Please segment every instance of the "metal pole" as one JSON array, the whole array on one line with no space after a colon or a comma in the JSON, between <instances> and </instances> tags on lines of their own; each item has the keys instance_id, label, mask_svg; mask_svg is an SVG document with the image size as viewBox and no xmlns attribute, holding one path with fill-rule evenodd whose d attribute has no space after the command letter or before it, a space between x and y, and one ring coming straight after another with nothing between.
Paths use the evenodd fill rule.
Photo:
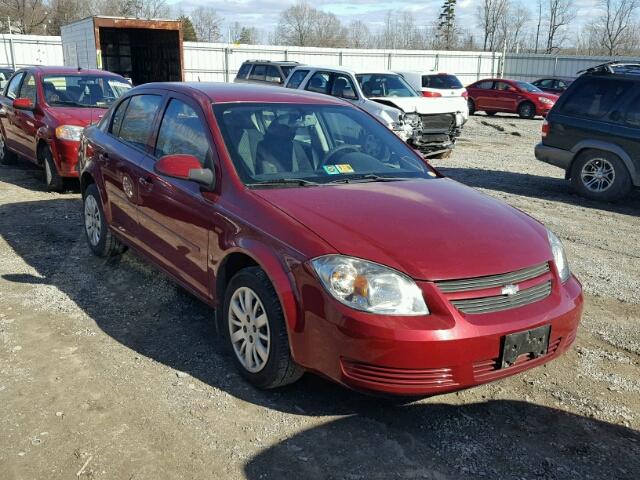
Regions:
<instances>
[{"instance_id":1,"label":"metal pole","mask_svg":"<svg viewBox=\"0 0 640 480\"><path fill-rule=\"evenodd\" d=\"M391 70L392 68L392 55L390 52L388 55L388 70Z\"/></svg>"},{"instance_id":2,"label":"metal pole","mask_svg":"<svg viewBox=\"0 0 640 480\"><path fill-rule=\"evenodd\" d=\"M339 66L342 66L343 64L343 53L341 50L338 55L339 62Z\"/></svg>"},{"instance_id":3,"label":"metal pole","mask_svg":"<svg viewBox=\"0 0 640 480\"><path fill-rule=\"evenodd\" d=\"M477 80L479 80L481 75L482 61L482 55L480 55L478 56L477 73Z\"/></svg>"},{"instance_id":4,"label":"metal pole","mask_svg":"<svg viewBox=\"0 0 640 480\"><path fill-rule=\"evenodd\" d=\"M555 59L554 64L553 76L555 77L556 75L558 63L558 58L556 55Z\"/></svg>"},{"instance_id":5,"label":"metal pole","mask_svg":"<svg viewBox=\"0 0 640 480\"><path fill-rule=\"evenodd\" d=\"M229 48L225 46L224 51L224 74L225 82L229 83Z\"/></svg>"},{"instance_id":6,"label":"metal pole","mask_svg":"<svg viewBox=\"0 0 640 480\"><path fill-rule=\"evenodd\" d=\"M16 68L15 56L13 38L12 40L11 35L9 35L9 39L10 51L12 68L14 71Z\"/></svg>"},{"instance_id":7,"label":"metal pole","mask_svg":"<svg viewBox=\"0 0 640 480\"><path fill-rule=\"evenodd\" d=\"M435 62L434 69L436 72L439 68L439 55L437 52L435 56Z\"/></svg>"},{"instance_id":8,"label":"metal pole","mask_svg":"<svg viewBox=\"0 0 640 480\"><path fill-rule=\"evenodd\" d=\"M284 61L288 61L288 51L286 48L284 51Z\"/></svg>"}]
</instances>

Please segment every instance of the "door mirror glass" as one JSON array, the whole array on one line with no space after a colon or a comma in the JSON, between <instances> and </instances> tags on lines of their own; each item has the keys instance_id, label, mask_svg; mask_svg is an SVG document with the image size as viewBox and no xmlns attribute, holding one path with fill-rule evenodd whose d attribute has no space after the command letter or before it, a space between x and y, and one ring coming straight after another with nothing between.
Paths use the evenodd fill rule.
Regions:
<instances>
[{"instance_id":1,"label":"door mirror glass","mask_svg":"<svg viewBox=\"0 0 640 480\"><path fill-rule=\"evenodd\" d=\"M33 105L32 101L28 98L17 98L13 101L13 105L14 109L27 110L32 110L34 105Z\"/></svg>"},{"instance_id":2,"label":"door mirror glass","mask_svg":"<svg viewBox=\"0 0 640 480\"><path fill-rule=\"evenodd\" d=\"M161 175L184 180L190 180L206 187L212 191L215 186L215 176L213 170L207 168L203 168L200 162L195 156L184 154L172 154L161 157L155 164L155 171Z\"/></svg>"}]
</instances>

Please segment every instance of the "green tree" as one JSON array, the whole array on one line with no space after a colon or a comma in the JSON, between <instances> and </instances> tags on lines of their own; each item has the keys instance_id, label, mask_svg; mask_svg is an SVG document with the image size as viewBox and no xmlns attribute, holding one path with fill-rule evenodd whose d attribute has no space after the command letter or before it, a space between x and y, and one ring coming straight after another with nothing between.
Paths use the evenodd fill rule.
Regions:
<instances>
[{"instance_id":1,"label":"green tree","mask_svg":"<svg viewBox=\"0 0 640 480\"><path fill-rule=\"evenodd\" d=\"M438 19L438 34L442 47L446 49L451 49L455 46L456 40L455 11L457 0L444 0L443 6L441 8L441 12Z\"/></svg>"},{"instance_id":2,"label":"green tree","mask_svg":"<svg viewBox=\"0 0 640 480\"><path fill-rule=\"evenodd\" d=\"M183 34L183 41L190 41L194 42L197 41L197 36L192 22L190 18L186 15L182 15L177 18L177 20L182 22Z\"/></svg>"}]
</instances>

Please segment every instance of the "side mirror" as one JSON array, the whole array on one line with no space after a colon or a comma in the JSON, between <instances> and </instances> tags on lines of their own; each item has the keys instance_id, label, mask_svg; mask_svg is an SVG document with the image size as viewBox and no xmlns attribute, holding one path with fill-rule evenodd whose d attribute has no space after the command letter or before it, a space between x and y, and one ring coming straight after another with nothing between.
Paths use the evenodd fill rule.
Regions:
<instances>
[{"instance_id":1,"label":"side mirror","mask_svg":"<svg viewBox=\"0 0 640 480\"><path fill-rule=\"evenodd\" d=\"M212 191L215 187L215 174L210 168L203 168L199 160L194 155L178 154L162 156L155 164L155 171L160 174L166 176L179 179L192 181L201 185Z\"/></svg>"},{"instance_id":2,"label":"side mirror","mask_svg":"<svg viewBox=\"0 0 640 480\"><path fill-rule=\"evenodd\" d=\"M25 110L31 110L35 107L34 106L32 102L29 98L17 98L13 100L13 107L14 109Z\"/></svg>"}]
</instances>

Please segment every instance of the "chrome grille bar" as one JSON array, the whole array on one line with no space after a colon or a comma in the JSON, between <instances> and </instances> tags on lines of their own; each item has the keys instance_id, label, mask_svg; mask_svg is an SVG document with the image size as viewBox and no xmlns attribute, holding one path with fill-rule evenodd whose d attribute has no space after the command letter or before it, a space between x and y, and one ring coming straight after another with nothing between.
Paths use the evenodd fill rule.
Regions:
<instances>
[{"instance_id":1,"label":"chrome grille bar","mask_svg":"<svg viewBox=\"0 0 640 480\"><path fill-rule=\"evenodd\" d=\"M441 291L445 293L463 292L505 286L505 285L518 283L535 278L550 271L548 262L543 264L504 274L457 280L449 280L436 282L436 284Z\"/></svg>"},{"instance_id":2,"label":"chrome grille bar","mask_svg":"<svg viewBox=\"0 0 640 480\"><path fill-rule=\"evenodd\" d=\"M452 300L452 304L461 312L467 314L477 314L495 312L519 307L530 304L543 299L550 295L552 288L550 280L543 283L521 291L513 295L506 295L460 300Z\"/></svg>"}]
</instances>

